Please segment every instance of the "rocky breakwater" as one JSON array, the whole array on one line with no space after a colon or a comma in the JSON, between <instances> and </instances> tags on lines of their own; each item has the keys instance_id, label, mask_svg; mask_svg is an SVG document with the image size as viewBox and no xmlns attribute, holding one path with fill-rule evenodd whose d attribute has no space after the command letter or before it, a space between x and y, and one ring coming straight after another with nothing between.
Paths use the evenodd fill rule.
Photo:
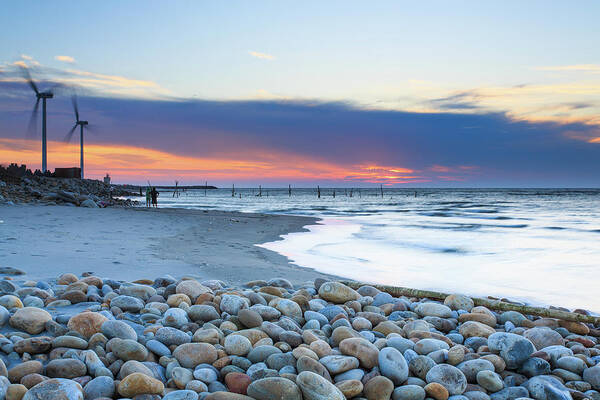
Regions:
<instances>
[{"instance_id":1,"label":"rocky breakwater","mask_svg":"<svg viewBox=\"0 0 600 400\"><path fill-rule=\"evenodd\" d=\"M98 180L57 178L40 176L30 176L21 178L11 183L0 182L0 204L22 204L27 203L34 204L57 205L77 206L93 208L112 206L132 206L132 201L128 199L119 199L120 196L136 195L116 185L110 185Z\"/></svg>"},{"instance_id":2,"label":"rocky breakwater","mask_svg":"<svg viewBox=\"0 0 600 400\"><path fill-rule=\"evenodd\" d=\"M169 276L129 283L89 275L81 277L66 273L53 282L19 282L7 279L0 281L0 320L4 334L0 336L0 398L10 400L152 399L179 400L335 400L352 399L383 400L510 400L520 398L543 400L600 399L600 332L594 326L524 315L514 311L499 313L474 305L470 298L453 294L441 302L402 297L397 298L366 285L355 291L341 283L318 281L294 288L286 279L248 282L244 288L230 287L222 281L177 280Z\"/></svg>"}]
</instances>

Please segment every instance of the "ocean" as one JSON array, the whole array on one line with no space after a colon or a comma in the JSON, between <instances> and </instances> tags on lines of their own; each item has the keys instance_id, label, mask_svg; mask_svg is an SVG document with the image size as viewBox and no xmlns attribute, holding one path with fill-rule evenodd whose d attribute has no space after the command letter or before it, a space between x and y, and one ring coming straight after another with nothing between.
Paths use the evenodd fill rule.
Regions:
<instances>
[{"instance_id":1,"label":"ocean","mask_svg":"<svg viewBox=\"0 0 600 400\"><path fill-rule=\"evenodd\" d=\"M360 281L480 296L497 296L536 305L551 305L600 311L600 189L383 189L383 196L378 188L354 190L350 197L350 189L321 189L321 198L317 198L316 189L293 189L291 197L286 189L262 189L262 197L257 196L259 189L236 189L236 197L231 197L231 189L207 190L190 190L173 199L172 192L160 192L159 206L313 216L321 219L320 224L307 226L308 232L287 234L282 240L259 245L287 256L296 264Z\"/></svg>"}]
</instances>

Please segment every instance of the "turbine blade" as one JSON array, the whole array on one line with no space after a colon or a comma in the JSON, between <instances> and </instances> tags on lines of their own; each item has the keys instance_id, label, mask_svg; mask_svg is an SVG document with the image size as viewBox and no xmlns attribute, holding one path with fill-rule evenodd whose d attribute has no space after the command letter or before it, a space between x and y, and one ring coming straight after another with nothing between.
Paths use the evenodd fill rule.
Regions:
<instances>
[{"instance_id":1,"label":"turbine blade","mask_svg":"<svg viewBox=\"0 0 600 400\"><path fill-rule=\"evenodd\" d=\"M71 139L76 128L77 128L77 124L75 124L65 137L64 141L67 142L69 142Z\"/></svg>"},{"instance_id":2,"label":"turbine blade","mask_svg":"<svg viewBox=\"0 0 600 400\"><path fill-rule=\"evenodd\" d=\"M79 114L78 109L77 98L74 94L72 97L72 103L74 111L76 117L76 121L79 122Z\"/></svg>"},{"instance_id":3,"label":"turbine blade","mask_svg":"<svg viewBox=\"0 0 600 400\"><path fill-rule=\"evenodd\" d=\"M96 134L98 133L98 127L96 125L92 125L88 123L88 124L84 126L84 129L89 130L91 133Z\"/></svg>"},{"instance_id":4,"label":"turbine blade","mask_svg":"<svg viewBox=\"0 0 600 400\"><path fill-rule=\"evenodd\" d=\"M27 134L28 137L35 137L37 134L37 118L40 100L39 97L36 102L29 120Z\"/></svg>"},{"instance_id":5,"label":"turbine blade","mask_svg":"<svg viewBox=\"0 0 600 400\"><path fill-rule=\"evenodd\" d=\"M38 90L37 86L31 77L30 73L28 68L21 66L20 68L25 79L33 90L34 90L36 94L39 94L39 90Z\"/></svg>"}]
</instances>

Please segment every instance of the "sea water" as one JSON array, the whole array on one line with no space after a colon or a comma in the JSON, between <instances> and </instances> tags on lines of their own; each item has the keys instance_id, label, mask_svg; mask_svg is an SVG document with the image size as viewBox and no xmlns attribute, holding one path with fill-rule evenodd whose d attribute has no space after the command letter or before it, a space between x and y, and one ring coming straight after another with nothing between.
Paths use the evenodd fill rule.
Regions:
<instances>
[{"instance_id":1,"label":"sea water","mask_svg":"<svg viewBox=\"0 0 600 400\"><path fill-rule=\"evenodd\" d=\"M320 199L315 189L293 189L290 197L287 189L262 189L262 197L257 189L236 189L235 196L231 197L231 189L191 190L172 198L172 192L162 192L159 198L161 206L314 216L321 219L319 224L307 226L308 232L290 233L281 240L259 245L284 255L298 265L360 281L448 292L457 292L475 296L497 296L539 305L558 305L571 308L585 308L600 312L600 190L534 189L411 189L382 189L354 189L334 189L321 189Z\"/></svg>"}]
</instances>

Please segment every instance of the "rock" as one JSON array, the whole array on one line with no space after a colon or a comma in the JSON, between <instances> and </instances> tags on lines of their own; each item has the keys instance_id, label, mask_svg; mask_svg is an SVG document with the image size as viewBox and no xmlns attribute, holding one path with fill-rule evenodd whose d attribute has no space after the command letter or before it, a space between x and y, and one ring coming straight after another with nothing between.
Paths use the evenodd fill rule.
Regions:
<instances>
[{"instance_id":1,"label":"rock","mask_svg":"<svg viewBox=\"0 0 600 400\"><path fill-rule=\"evenodd\" d=\"M208 305L192 305L188 310L188 315L191 320L197 322L206 322L221 318L216 309L212 306Z\"/></svg>"},{"instance_id":2,"label":"rock","mask_svg":"<svg viewBox=\"0 0 600 400\"><path fill-rule=\"evenodd\" d=\"M293 382L285 378L277 377L270 377L257 380L251 383L247 388L247 394L251 397L258 400L277 400L279 399L302 400L302 394L299 387Z\"/></svg>"},{"instance_id":3,"label":"rock","mask_svg":"<svg viewBox=\"0 0 600 400\"><path fill-rule=\"evenodd\" d=\"M63 378L72 379L76 377L84 376L87 371L86 365L82 362L76 359L54 359L49 362L46 366L46 375L52 378Z\"/></svg>"},{"instance_id":4,"label":"rock","mask_svg":"<svg viewBox=\"0 0 600 400\"><path fill-rule=\"evenodd\" d=\"M302 392L304 400L344 400L346 399L342 392L333 384L321 376L315 373L307 371L304 371L299 373L296 379L296 383Z\"/></svg>"},{"instance_id":5,"label":"rock","mask_svg":"<svg viewBox=\"0 0 600 400\"><path fill-rule=\"evenodd\" d=\"M345 372L352 369L358 368L359 364L359 360L355 357L336 355L330 356L325 356L318 361L325 366L330 373L330 374L335 375Z\"/></svg>"},{"instance_id":6,"label":"rock","mask_svg":"<svg viewBox=\"0 0 600 400\"><path fill-rule=\"evenodd\" d=\"M556 377L546 375L537 376L530 379L523 385L529 392L530 397L532 397L537 400L573 400L569 391Z\"/></svg>"},{"instance_id":7,"label":"rock","mask_svg":"<svg viewBox=\"0 0 600 400\"><path fill-rule=\"evenodd\" d=\"M220 391L209 394L202 400L253 400L251 397L240 394Z\"/></svg>"},{"instance_id":8,"label":"rock","mask_svg":"<svg viewBox=\"0 0 600 400\"><path fill-rule=\"evenodd\" d=\"M421 355L416 357L412 358L409 363L409 369L412 374L417 377L423 380L426 380L426 375L429 371L432 368L437 364L430 357Z\"/></svg>"},{"instance_id":9,"label":"rock","mask_svg":"<svg viewBox=\"0 0 600 400\"><path fill-rule=\"evenodd\" d=\"M477 383L485 389L493 393L501 390L504 386L503 382L499 375L494 372L486 370L482 370L477 373L476 378Z\"/></svg>"},{"instance_id":10,"label":"rock","mask_svg":"<svg viewBox=\"0 0 600 400\"><path fill-rule=\"evenodd\" d=\"M113 307L117 307L124 311L128 312L132 312L136 313L140 311L144 308L144 302L138 298L131 296L119 295L121 296L114 297L109 304Z\"/></svg>"},{"instance_id":11,"label":"rock","mask_svg":"<svg viewBox=\"0 0 600 400\"><path fill-rule=\"evenodd\" d=\"M538 351L546 347L556 345L564 345L564 340L561 335L557 332L549 328L543 327L535 327L525 331L522 336L530 340Z\"/></svg>"},{"instance_id":12,"label":"rock","mask_svg":"<svg viewBox=\"0 0 600 400\"><path fill-rule=\"evenodd\" d=\"M176 345L176 346L187 343L190 343L192 339L189 335L182 331L178 329L171 327L164 327L157 330L155 334L155 339L160 342L167 346Z\"/></svg>"},{"instance_id":13,"label":"rock","mask_svg":"<svg viewBox=\"0 0 600 400\"><path fill-rule=\"evenodd\" d=\"M438 383L434 382L427 384L424 388L425 392L432 398L436 400L446 400L449 398L449 394L447 388L442 385Z\"/></svg>"},{"instance_id":14,"label":"rock","mask_svg":"<svg viewBox=\"0 0 600 400\"><path fill-rule=\"evenodd\" d=\"M339 345L339 348L342 354L356 357L360 362L363 367L368 369L372 368L378 364L378 360L379 350L371 343L365 339L361 338L348 338L341 341Z\"/></svg>"},{"instance_id":15,"label":"rock","mask_svg":"<svg viewBox=\"0 0 600 400\"><path fill-rule=\"evenodd\" d=\"M383 376L376 376L368 381L364 386L364 394L367 400L388 400L391 396L394 389L394 385L391 380Z\"/></svg>"},{"instance_id":16,"label":"rock","mask_svg":"<svg viewBox=\"0 0 600 400\"><path fill-rule=\"evenodd\" d=\"M119 376L121 379L131 374L136 373L142 373L150 377L154 377L153 373L150 368L145 365L141 362L134 360L129 360L124 363L121 367L119 372Z\"/></svg>"},{"instance_id":17,"label":"rock","mask_svg":"<svg viewBox=\"0 0 600 400\"><path fill-rule=\"evenodd\" d=\"M243 336L237 335L230 335L225 338L224 344L225 350L229 355L245 356L249 353L252 348L252 344L249 339Z\"/></svg>"},{"instance_id":18,"label":"rock","mask_svg":"<svg viewBox=\"0 0 600 400\"><path fill-rule=\"evenodd\" d=\"M479 322L473 321L467 321L461 325L459 329L459 333L465 338L476 337L484 337L486 338L495 333L496 333L495 329L489 326Z\"/></svg>"},{"instance_id":19,"label":"rock","mask_svg":"<svg viewBox=\"0 0 600 400\"><path fill-rule=\"evenodd\" d=\"M550 364L546 361L540 358L536 357L531 357L523 363L519 369L519 372L523 374L528 377L533 377L533 376L549 374L551 373L551 368Z\"/></svg>"},{"instance_id":20,"label":"rock","mask_svg":"<svg viewBox=\"0 0 600 400\"><path fill-rule=\"evenodd\" d=\"M44 353L48 351L52 348L52 338L45 336L40 336L21 340L14 344L14 351L20 354L26 353L33 354L37 354Z\"/></svg>"},{"instance_id":21,"label":"rock","mask_svg":"<svg viewBox=\"0 0 600 400\"><path fill-rule=\"evenodd\" d=\"M518 367L523 364L536 349L532 342L522 336L511 333L499 332L489 336L488 341L488 346L491 350L500 352L500 356L504 359L508 368L513 369Z\"/></svg>"},{"instance_id":22,"label":"rock","mask_svg":"<svg viewBox=\"0 0 600 400\"><path fill-rule=\"evenodd\" d=\"M23 396L24 396L28 389L24 385L20 384L12 384L7 387L6 392L6 400L22 400Z\"/></svg>"},{"instance_id":23,"label":"rock","mask_svg":"<svg viewBox=\"0 0 600 400\"><path fill-rule=\"evenodd\" d=\"M380 350L378 356L378 364L382 375L388 378L397 386L399 386L407 380L409 372L409 367L403 355L396 349L392 347L387 347Z\"/></svg>"},{"instance_id":24,"label":"rock","mask_svg":"<svg viewBox=\"0 0 600 400\"><path fill-rule=\"evenodd\" d=\"M457 367L466 377L468 382L472 383L476 383L476 377L479 372L485 370L493 372L496 370L494 366L489 360L481 359L474 359L465 361L457 365Z\"/></svg>"},{"instance_id":25,"label":"rock","mask_svg":"<svg viewBox=\"0 0 600 400\"><path fill-rule=\"evenodd\" d=\"M348 399L358 396L363 390L363 383L359 380L346 380L336 383L335 385L344 395Z\"/></svg>"},{"instance_id":26,"label":"rock","mask_svg":"<svg viewBox=\"0 0 600 400\"><path fill-rule=\"evenodd\" d=\"M84 313L77 314L70 318L67 327L71 330L75 331L79 333L83 336L88 339L93 335L101 331L102 324L108 320L104 315L94 312L82 312Z\"/></svg>"},{"instance_id":27,"label":"rock","mask_svg":"<svg viewBox=\"0 0 600 400\"><path fill-rule=\"evenodd\" d=\"M178 391L171 392L166 395L161 399L163 400L197 400L198 398L198 393L192 390L176 390Z\"/></svg>"},{"instance_id":28,"label":"rock","mask_svg":"<svg viewBox=\"0 0 600 400\"><path fill-rule=\"evenodd\" d=\"M194 379L194 375L192 373L189 369L178 367L176 367L171 370L171 379L179 389L184 389L188 383Z\"/></svg>"},{"instance_id":29,"label":"rock","mask_svg":"<svg viewBox=\"0 0 600 400\"><path fill-rule=\"evenodd\" d=\"M27 361L16 365L9 369L7 373L8 379L13 383L19 383L24 376L32 374L41 374L43 371L43 365L38 361Z\"/></svg>"},{"instance_id":30,"label":"rock","mask_svg":"<svg viewBox=\"0 0 600 400\"><path fill-rule=\"evenodd\" d=\"M176 293L182 293L187 295L194 302L201 295L205 293L209 293L212 291L197 281L193 280L182 280L176 287Z\"/></svg>"},{"instance_id":31,"label":"rock","mask_svg":"<svg viewBox=\"0 0 600 400\"><path fill-rule=\"evenodd\" d=\"M214 382L218 379L217 371L211 368L199 368L194 370L193 374L194 378L195 378L207 384Z\"/></svg>"},{"instance_id":32,"label":"rock","mask_svg":"<svg viewBox=\"0 0 600 400\"><path fill-rule=\"evenodd\" d=\"M124 378L118 385L118 393L122 396L131 398L143 394L155 394L159 395L163 393L164 387L163 383L158 380L141 373L134 373Z\"/></svg>"},{"instance_id":33,"label":"rock","mask_svg":"<svg viewBox=\"0 0 600 400\"><path fill-rule=\"evenodd\" d=\"M394 390L392 396L392 400L424 400L426 396L426 392L421 386L415 385L406 385L398 387Z\"/></svg>"},{"instance_id":34,"label":"rock","mask_svg":"<svg viewBox=\"0 0 600 400\"><path fill-rule=\"evenodd\" d=\"M28 390L21 400L84 400L84 395L82 387L77 382L67 379L56 378L43 381Z\"/></svg>"},{"instance_id":35,"label":"rock","mask_svg":"<svg viewBox=\"0 0 600 400\"><path fill-rule=\"evenodd\" d=\"M430 338L426 338L418 341L413 348L415 352L422 355L426 355L435 351L442 350L448 350L449 346L446 342L436 339Z\"/></svg>"},{"instance_id":36,"label":"rock","mask_svg":"<svg viewBox=\"0 0 600 400\"><path fill-rule=\"evenodd\" d=\"M460 369L447 364L439 364L430 369L426 376L426 381L429 383L435 382L440 384L445 387L450 395L458 395L463 393L467 386L467 379Z\"/></svg>"},{"instance_id":37,"label":"rock","mask_svg":"<svg viewBox=\"0 0 600 400\"><path fill-rule=\"evenodd\" d=\"M108 339L115 338L137 340L137 335L135 331L131 326L126 323L122 321L116 320L107 320L103 322L100 329L101 333L105 335Z\"/></svg>"},{"instance_id":38,"label":"rock","mask_svg":"<svg viewBox=\"0 0 600 400\"><path fill-rule=\"evenodd\" d=\"M15 328L22 330L30 334L40 334L45 328L45 323L53 319L47 311L38 308L30 307L25 307L23 308L18 308L17 310L10 319L10 325Z\"/></svg>"},{"instance_id":39,"label":"rock","mask_svg":"<svg viewBox=\"0 0 600 400\"><path fill-rule=\"evenodd\" d=\"M464 295L458 294L452 294L447 296L444 301L444 305L448 306L451 310L464 310L469 312L474 307L474 303L471 298Z\"/></svg>"},{"instance_id":40,"label":"rock","mask_svg":"<svg viewBox=\"0 0 600 400\"><path fill-rule=\"evenodd\" d=\"M187 343L179 346L173 351L173 355L181 365L186 368L193 368L200 364L206 363L210 364L217 360L217 352L213 345L205 343Z\"/></svg>"},{"instance_id":41,"label":"rock","mask_svg":"<svg viewBox=\"0 0 600 400\"><path fill-rule=\"evenodd\" d=\"M0 305L6 308L7 309L18 308L22 308L23 304L21 300L16 296L12 295L8 294L10 295L6 295L0 296Z\"/></svg>"},{"instance_id":42,"label":"rock","mask_svg":"<svg viewBox=\"0 0 600 400\"><path fill-rule=\"evenodd\" d=\"M26 273L23 271L10 266L6 266L4 267L0 267L0 274L3 275L9 275L14 276L23 275Z\"/></svg>"},{"instance_id":43,"label":"rock","mask_svg":"<svg viewBox=\"0 0 600 400\"><path fill-rule=\"evenodd\" d=\"M120 290L120 294L130 296L137 297L144 301L146 301L151 297L156 294L156 290L152 287L147 285L135 284L129 285L121 285Z\"/></svg>"},{"instance_id":44,"label":"rock","mask_svg":"<svg viewBox=\"0 0 600 400\"><path fill-rule=\"evenodd\" d=\"M342 304L348 301L357 300L361 297L359 293L347 286L341 283L337 282L326 282L321 285L319 289L319 296L324 299L333 303L338 304Z\"/></svg>"},{"instance_id":45,"label":"rock","mask_svg":"<svg viewBox=\"0 0 600 400\"><path fill-rule=\"evenodd\" d=\"M91 199L87 199L80 203L80 207L91 208L99 208L97 204L92 200Z\"/></svg>"},{"instance_id":46,"label":"rock","mask_svg":"<svg viewBox=\"0 0 600 400\"><path fill-rule=\"evenodd\" d=\"M600 391L600 365L596 365L596 366L589 368L588 368L583 371L583 379L587 382L591 384L594 389Z\"/></svg>"},{"instance_id":47,"label":"rock","mask_svg":"<svg viewBox=\"0 0 600 400\"><path fill-rule=\"evenodd\" d=\"M243 309L238 312L238 317L241 323L248 328L255 328L261 326L263 319L259 313L253 310L249 309Z\"/></svg>"},{"instance_id":48,"label":"rock","mask_svg":"<svg viewBox=\"0 0 600 400\"><path fill-rule=\"evenodd\" d=\"M225 382L229 390L229 391L240 394L247 394L247 388L252 382L249 376L244 373L238 372L230 372L225 377Z\"/></svg>"},{"instance_id":49,"label":"rock","mask_svg":"<svg viewBox=\"0 0 600 400\"><path fill-rule=\"evenodd\" d=\"M421 303L415 308L415 312L416 312L421 316L433 316L443 318L450 318L452 315L452 310L447 306L442 304L430 302L424 302L426 303Z\"/></svg>"},{"instance_id":50,"label":"rock","mask_svg":"<svg viewBox=\"0 0 600 400\"><path fill-rule=\"evenodd\" d=\"M107 376L100 376L93 379L84 386L86 387L83 388L85 400L92 400L103 397L108 398L112 398L114 394L115 389L115 385L113 379Z\"/></svg>"},{"instance_id":51,"label":"rock","mask_svg":"<svg viewBox=\"0 0 600 400\"><path fill-rule=\"evenodd\" d=\"M143 361L147 358L148 354L147 349L141 344L133 340L127 339L112 339L112 351L115 356L125 361L132 360Z\"/></svg>"},{"instance_id":52,"label":"rock","mask_svg":"<svg viewBox=\"0 0 600 400\"><path fill-rule=\"evenodd\" d=\"M248 304L243 297L235 295L224 295L221 300L220 307L222 311L232 315L238 315L239 311L242 309L248 308Z\"/></svg>"}]
</instances>

